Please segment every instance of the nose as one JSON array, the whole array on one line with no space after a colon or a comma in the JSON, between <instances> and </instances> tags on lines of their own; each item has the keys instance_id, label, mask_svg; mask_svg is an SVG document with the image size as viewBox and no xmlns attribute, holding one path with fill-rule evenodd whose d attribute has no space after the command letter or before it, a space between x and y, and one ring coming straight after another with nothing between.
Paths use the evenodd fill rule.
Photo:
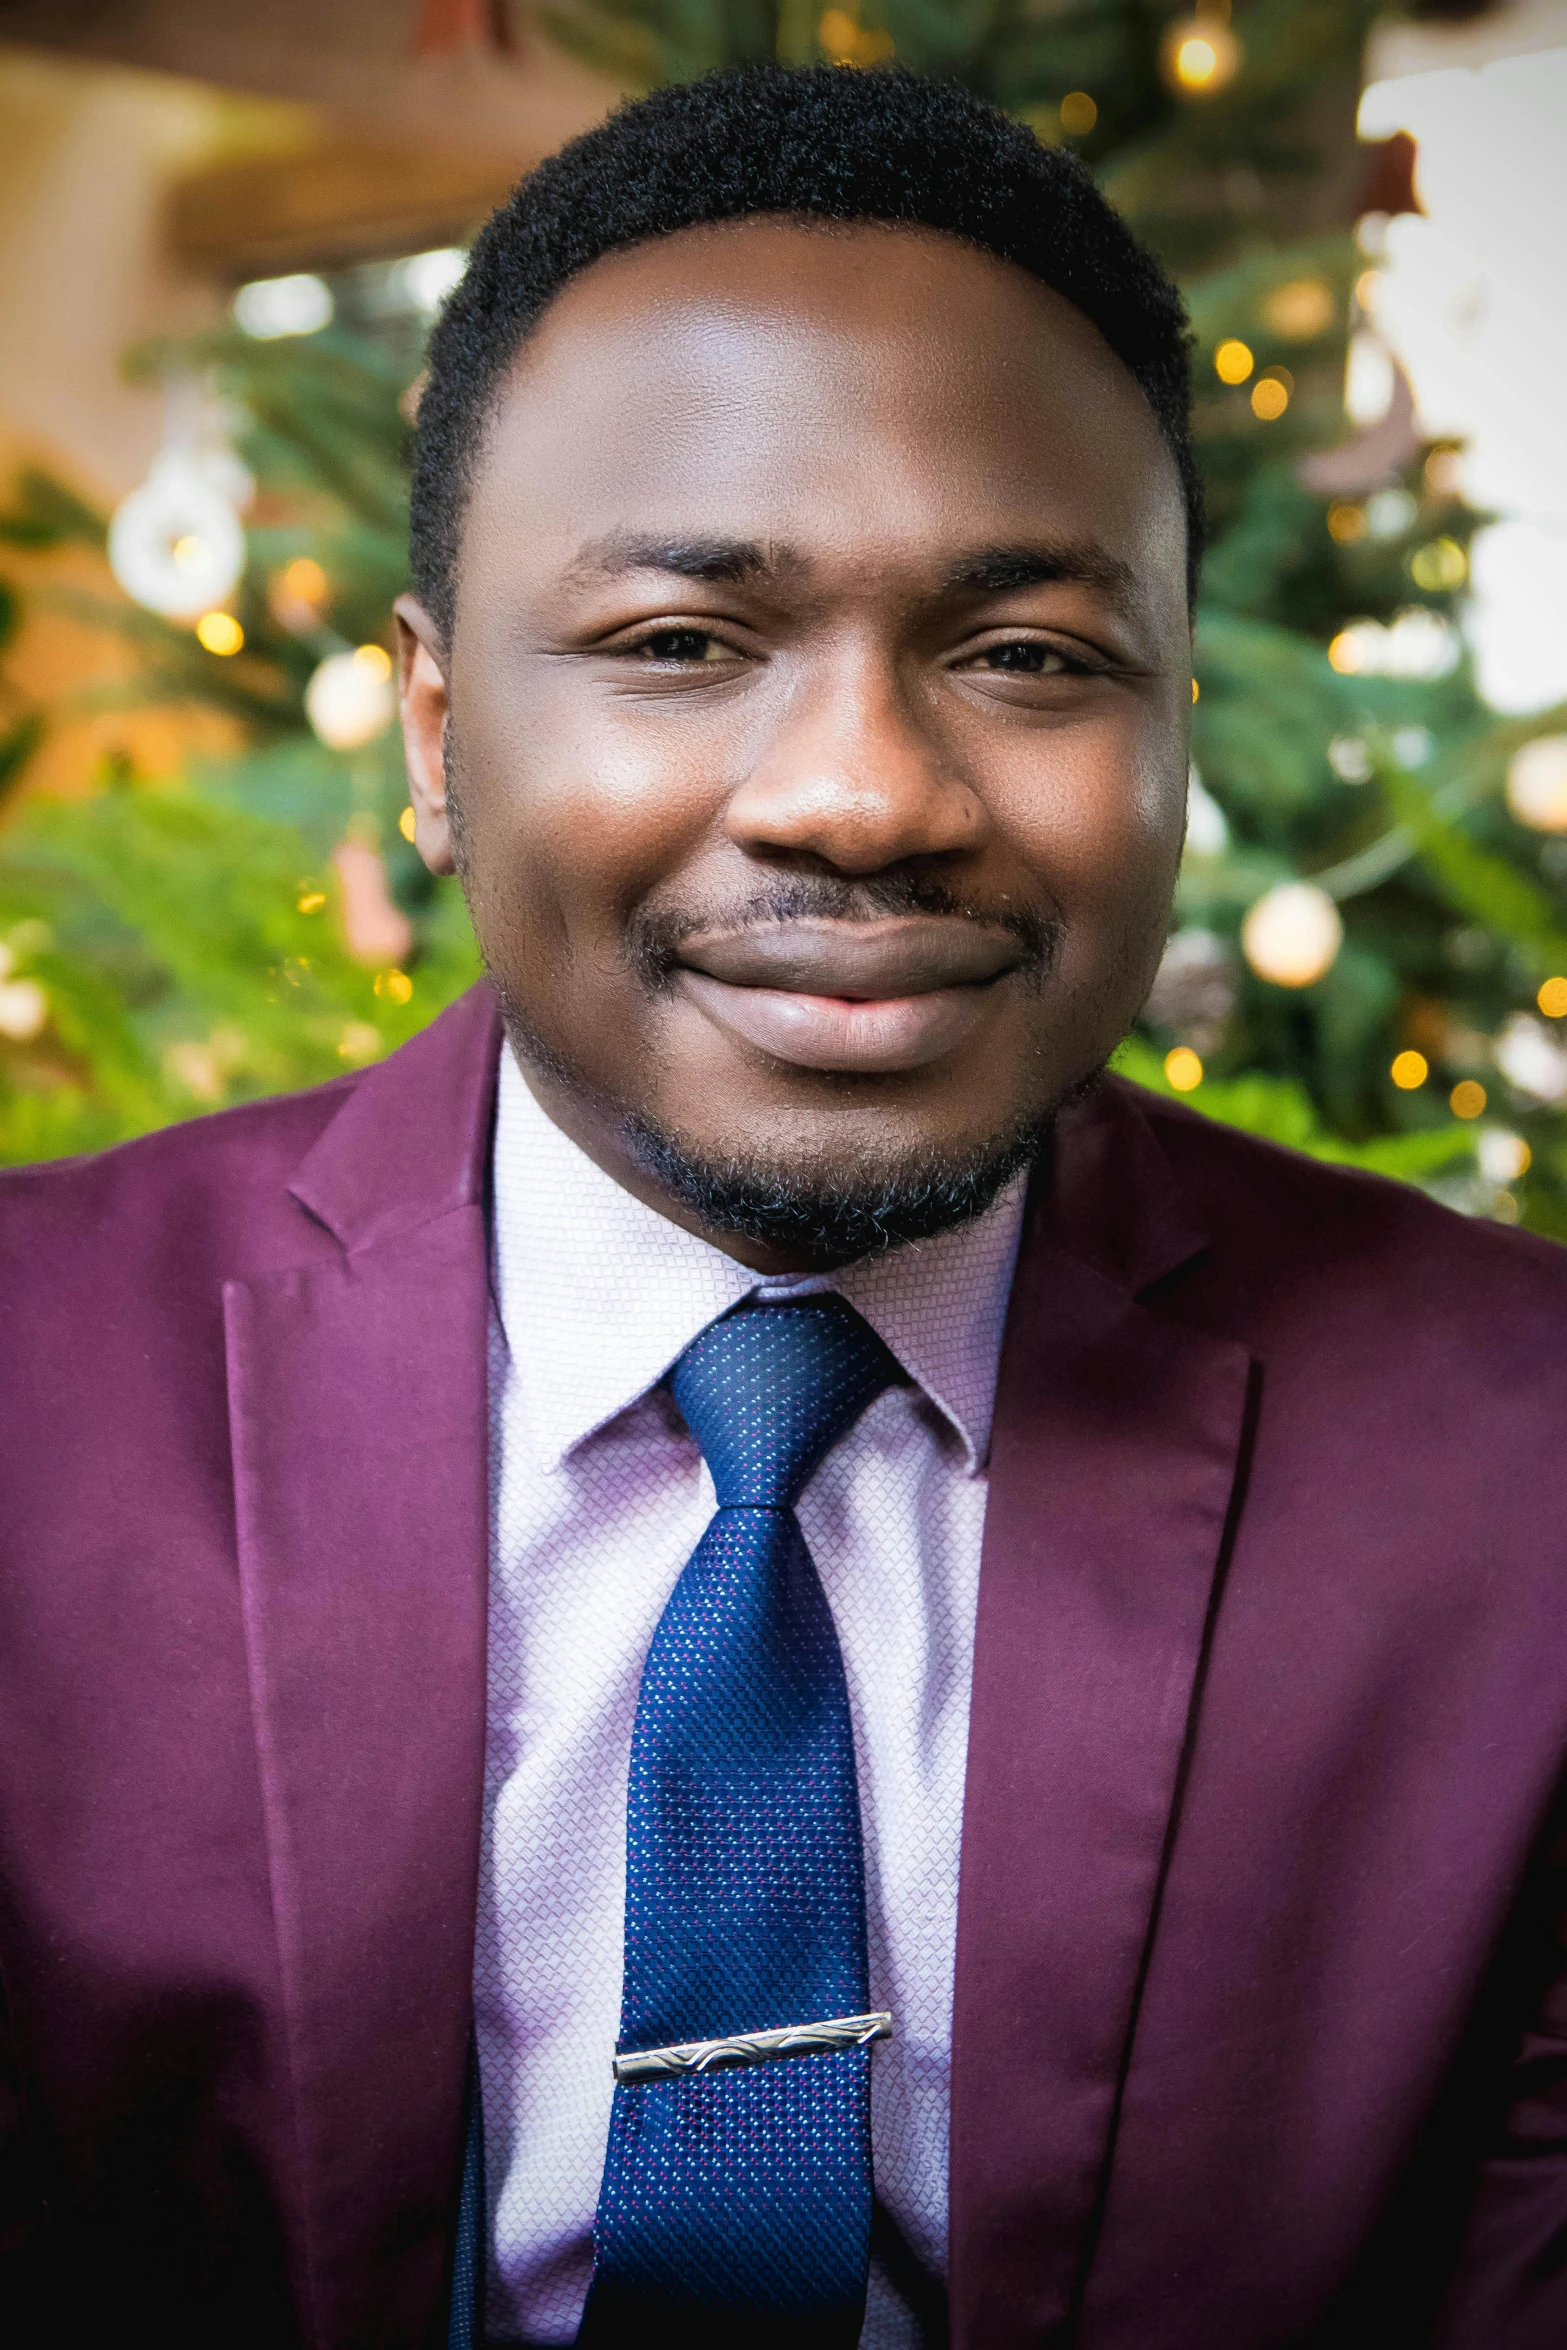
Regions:
<instances>
[{"instance_id":1,"label":"nose","mask_svg":"<svg viewBox=\"0 0 1567 2350\"><path fill-rule=\"evenodd\" d=\"M753 856L810 857L846 874L868 875L907 860L950 856L976 847L986 824L981 801L952 764L934 723L900 680L893 660L862 647L799 677L754 767L727 804L725 827L730 839Z\"/></svg>"}]
</instances>

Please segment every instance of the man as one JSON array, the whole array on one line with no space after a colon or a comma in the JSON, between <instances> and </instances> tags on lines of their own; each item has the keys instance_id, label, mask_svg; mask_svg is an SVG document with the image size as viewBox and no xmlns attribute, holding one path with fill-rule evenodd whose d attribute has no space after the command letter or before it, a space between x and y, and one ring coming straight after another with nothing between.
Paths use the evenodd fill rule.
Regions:
<instances>
[{"instance_id":1,"label":"man","mask_svg":"<svg viewBox=\"0 0 1567 2350\"><path fill-rule=\"evenodd\" d=\"M445 2343L912 2344L1162 2350L1388 2343L1527 2350L1567 2339L1567 2087L1563 2080L1563 1260L1555 1249L1269 1149L1099 1078L1157 965L1182 838L1196 501L1178 299L1070 161L961 95L905 77L746 72L634 106L541 169L486 231L435 339L421 420L402 698L420 850L465 886L492 980L380 1069L6 1184L5 1553L0 1644L0 1954L10 2023L2 2284L11 2340L422 2349Z\"/></svg>"}]
</instances>

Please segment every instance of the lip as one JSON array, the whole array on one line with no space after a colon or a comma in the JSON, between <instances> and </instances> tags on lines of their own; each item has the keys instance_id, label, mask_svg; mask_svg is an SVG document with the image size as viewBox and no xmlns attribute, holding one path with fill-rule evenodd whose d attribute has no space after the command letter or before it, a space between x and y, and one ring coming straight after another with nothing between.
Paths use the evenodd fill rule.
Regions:
<instances>
[{"instance_id":1,"label":"lip","mask_svg":"<svg viewBox=\"0 0 1567 2350\"><path fill-rule=\"evenodd\" d=\"M1022 961L1020 946L1010 934L956 918L907 917L884 922L772 924L693 939L682 950L678 981L681 990L714 1024L773 1058L803 1068L871 1075L909 1071L940 1059L968 1039L985 1015L995 984Z\"/></svg>"},{"instance_id":2,"label":"lip","mask_svg":"<svg viewBox=\"0 0 1567 2350\"><path fill-rule=\"evenodd\" d=\"M908 915L859 922L823 919L760 923L730 931L717 930L692 937L680 947L680 966L732 986L857 1001L886 1001L986 983L1016 967L1023 957L1018 939L1000 927L954 916Z\"/></svg>"},{"instance_id":3,"label":"lip","mask_svg":"<svg viewBox=\"0 0 1567 2350\"><path fill-rule=\"evenodd\" d=\"M854 1000L757 987L732 986L689 969L681 974L682 989L714 1023L777 1059L805 1068L873 1074L891 1073L918 1068L949 1053L969 1035L982 1016L991 992L987 986L941 989L904 997Z\"/></svg>"}]
</instances>

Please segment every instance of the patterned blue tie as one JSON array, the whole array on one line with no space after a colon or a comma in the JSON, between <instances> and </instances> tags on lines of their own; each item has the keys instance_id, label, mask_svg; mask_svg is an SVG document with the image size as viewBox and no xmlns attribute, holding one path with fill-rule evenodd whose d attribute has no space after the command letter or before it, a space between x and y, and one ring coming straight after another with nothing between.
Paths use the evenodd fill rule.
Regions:
<instances>
[{"instance_id":1,"label":"patterned blue tie","mask_svg":"<svg viewBox=\"0 0 1567 2350\"><path fill-rule=\"evenodd\" d=\"M619 2074L594 2235L596 2270L579 2342L598 2346L672 2338L683 2345L799 2345L821 2350L857 2342L863 2314L872 2208L868 2045L626 2081L624 2055L863 2016L868 2000L861 1831L847 1690L835 1628L793 1505L818 1463L900 1370L880 1340L841 1299L816 1297L737 1310L703 1332L676 1364L672 1392L711 1469L718 1507L658 1623L641 1682L629 1775L626 1938Z\"/></svg>"}]
</instances>

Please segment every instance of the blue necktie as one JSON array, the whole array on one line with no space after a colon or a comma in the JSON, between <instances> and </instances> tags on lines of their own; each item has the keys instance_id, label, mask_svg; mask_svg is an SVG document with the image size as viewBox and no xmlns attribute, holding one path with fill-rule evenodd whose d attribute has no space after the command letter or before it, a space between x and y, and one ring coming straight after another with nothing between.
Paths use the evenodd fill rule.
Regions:
<instances>
[{"instance_id":1,"label":"blue necktie","mask_svg":"<svg viewBox=\"0 0 1567 2350\"><path fill-rule=\"evenodd\" d=\"M658 1623L641 1681L629 1777L626 1941L618 2081L594 2235L595 2275L579 2341L603 2346L651 2340L654 2322L687 2350L703 2345L853 2345L862 2324L872 2210L865 1912L859 1810L847 1690L835 1627L793 1505L820 1460L900 1371L883 1344L841 1299L818 1296L738 1310L704 1330L674 1368L672 1392L711 1470L718 1507ZM691 2054L692 2044L836 2023L819 2053Z\"/></svg>"}]
</instances>

